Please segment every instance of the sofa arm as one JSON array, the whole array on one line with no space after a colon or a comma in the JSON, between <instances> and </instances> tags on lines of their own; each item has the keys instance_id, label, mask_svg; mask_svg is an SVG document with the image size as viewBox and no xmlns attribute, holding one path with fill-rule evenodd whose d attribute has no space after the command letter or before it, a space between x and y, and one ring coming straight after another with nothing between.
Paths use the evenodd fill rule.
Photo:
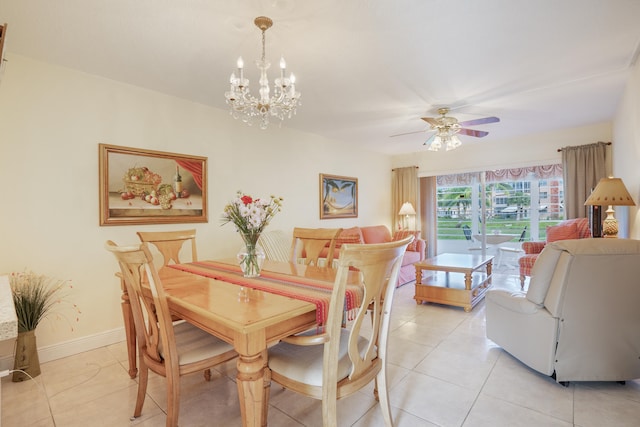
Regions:
<instances>
[{"instance_id":1,"label":"sofa arm","mask_svg":"<svg viewBox=\"0 0 640 427\"><path fill-rule=\"evenodd\" d=\"M537 242L523 242L522 245L522 249L524 250L525 254L537 254L541 253L544 248L547 242L541 241Z\"/></svg>"},{"instance_id":2,"label":"sofa arm","mask_svg":"<svg viewBox=\"0 0 640 427\"><path fill-rule=\"evenodd\" d=\"M503 308L517 313L526 314L533 314L539 311L540 306L532 302L526 298L526 293L522 292L515 292L498 289L491 290L486 293L487 304L494 304Z\"/></svg>"},{"instance_id":3,"label":"sofa arm","mask_svg":"<svg viewBox=\"0 0 640 427\"><path fill-rule=\"evenodd\" d=\"M418 252L420 255L419 261L423 261L425 259L426 255L426 241L422 239L417 239L415 240L416 244L416 251L414 252Z\"/></svg>"}]
</instances>

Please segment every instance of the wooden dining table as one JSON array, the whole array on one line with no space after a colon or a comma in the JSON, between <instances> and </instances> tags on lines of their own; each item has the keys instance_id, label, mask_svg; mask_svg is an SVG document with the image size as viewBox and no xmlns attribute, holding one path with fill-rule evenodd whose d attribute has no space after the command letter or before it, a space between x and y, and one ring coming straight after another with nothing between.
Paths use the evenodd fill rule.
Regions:
<instances>
[{"instance_id":1,"label":"wooden dining table","mask_svg":"<svg viewBox=\"0 0 640 427\"><path fill-rule=\"evenodd\" d=\"M237 365L237 383L243 426L266 426L270 381L270 372L267 366L268 346L287 336L319 326L315 303L244 286L192 272L182 271L178 268L189 264L161 270L160 275L166 293L170 312L234 346L238 354ZM265 261L263 274L272 273L279 277L304 278L331 287L335 278L336 269L270 261ZM271 281L266 278L251 279L256 285L267 284ZM223 260L217 262L237 264L236 260ZM353 284L358 278L354 275L350 280Z\"/></svg>"}]
</instances>

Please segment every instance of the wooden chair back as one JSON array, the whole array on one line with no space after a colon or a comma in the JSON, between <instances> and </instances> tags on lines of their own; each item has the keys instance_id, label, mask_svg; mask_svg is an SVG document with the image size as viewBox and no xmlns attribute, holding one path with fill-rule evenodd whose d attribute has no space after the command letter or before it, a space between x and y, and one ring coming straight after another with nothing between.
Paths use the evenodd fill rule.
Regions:
<instances>
[{"instance_id":1,"label":"wooden chair back","mask_svg":"<svg viewBox=\"0 0 640 427\"><path fill-rule=\"evenodd\" d=\"M258 242L264 250L267 260L286 262L290 261L289 255L289 250L291 239L284 230L270 230L264 232L261 234Z\"/></svg>"},{"instance_id":2,"label":"wooden chair back","mask_svg":"<svg viewBox=\"0 0 640 427\"><path fill-rule=\"evenodd\" d=\"M196 229L190 229L188 230L149 232L137 232L140 241L153 244L161 254L163 259L162 265L159 270L166 268L170 263L180 264L180 255L183 250L185 242L191 242L191 259L188 261L197 261L196 236Z\"/></svg>"},{"instance_id":3,"label":"wooden chair back","mask_svg":"<svg viewBox=\"0 0 640 427\"><path fill-rule=\"evenodd\" d=\"M106 248L117 258L129 297L133 315L138 346L139 351L143 353L145 359L153 360L160 366L163 362L159 348L162 341L161 334L167 343L175 343L172 321L165 294L156 270L153 264L153 258L146 244L131 246L118 246L111 241L107 241ZM164 363L169 366L178 365L173 345L165 345ZM144 297L142 286L143 281L148 282L153 300Z\"/></svg>"},{"instance_id":4,"label":"wooden chair back","mask_svg":"<svg viewBox=\"0 0 640 427\"><path fill-rule=\"evenodd\" d=\"M285 344L279 344L270 350L270 365L272 372L272 380L294 391L322 400L323 408L323 425L336 426L336 400L359 390L375 379L382 409L386 424L392 426L386 378L386 361L390 314L396 284L405 250L415 236L409 236L402 240L376 244L343 244L340 250L337 270L331 297L326 327L323 333L312 335L298 335L284 339ZM358 269L360 282L364 289L364 296L355 313L348 313L354 319L349 328L343 328L345 292L349 273L353 268ZM318 372L317 358L307 356L309 351L321 359L322 372Z\"/></svg>"},{"instance_id":5,"label":"wooden chair back","mask_svg":"<svg viewBox=\"0 0 640 427\"><path fill-rule=\"evenodd\" d=\"M318 228L314 229L308 228L300 228L296 227L293 231L293 236L290 254L290 261L297 264L301 259L305 265L318 265L319 261L323 256L323 252L326 253L325 260L325 266L329 267L333 267L334 252L337 238L341 232L343 228Z\"/></svg>"}]
</instances>

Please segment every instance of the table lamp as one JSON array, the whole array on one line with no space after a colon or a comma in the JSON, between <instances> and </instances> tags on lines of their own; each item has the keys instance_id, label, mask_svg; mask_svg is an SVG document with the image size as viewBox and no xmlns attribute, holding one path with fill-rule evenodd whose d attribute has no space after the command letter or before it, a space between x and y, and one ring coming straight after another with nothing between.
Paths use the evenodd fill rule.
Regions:
<instances>
[{"instance_id":1,"label":"table lamp","mask_svg":"<svg viewBox=\"0 0 640 427\"><path fill-rule=\"evenodd\" d=\"M635 204L631 196L620 178L607 177L609 178L602 178L586 201L584 205L591 205L608 206L606 211L607 216L603 222L603 226L602 233L604 238L617 238L618 230L618 225L617 221L614 217L614 211L613 206L634 206Z\"/></svg>"},{"instance_id":2,"label":"table lamp","mask_svg":"<svg viewBox=\"0 0 640 427\"><path fill-rule=\"evenodd\" d=\"M400 215L404 215L405 217L405 229L407 229L407 225L409 220L409 216L412 215L416 215L416 212L413 206L410 202L405 202L401 207L400 211L397 213Z\"/></svg>"}]
</instances>

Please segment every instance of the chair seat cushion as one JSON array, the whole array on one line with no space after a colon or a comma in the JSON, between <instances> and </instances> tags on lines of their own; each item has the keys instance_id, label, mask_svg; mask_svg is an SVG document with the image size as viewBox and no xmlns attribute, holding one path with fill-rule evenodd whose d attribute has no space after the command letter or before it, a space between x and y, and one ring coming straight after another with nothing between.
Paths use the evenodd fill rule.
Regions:
<instances>
[{"instance_id":1,"label":"chair seat cushion","mask_svg":"<svg viewBox=\"0 0 640 427\"><path fill-rule=\"evenodd\" d=\"M291 344L282 342L269 349L268 363L271 370L281 375L296 381L320 387L322 383L323 359L324 345L316 345L304 346ZM352 365L347 353L349 330L341 329L340 341L339 358L337 366L337 380L339 381L347 377L351 373ZM364 354L367 346L367 342L364 338L360 337L358 344L360 354Z\"/></svg>"},{"instance_id":2,"label":"chair seat cushion","mask_svg":"<svg viewBox=\"0 0 640 427\"><path fill-rule=\"evenodd\" d=\"M217 356L229 351L233 350L233 347L229 344L185 321L174 323L174 331L179 359L179 364L182 365L198 361L203 359ZM163 350L160 345L160 354L163 355Z\"/></svg>"}]
</instances>

